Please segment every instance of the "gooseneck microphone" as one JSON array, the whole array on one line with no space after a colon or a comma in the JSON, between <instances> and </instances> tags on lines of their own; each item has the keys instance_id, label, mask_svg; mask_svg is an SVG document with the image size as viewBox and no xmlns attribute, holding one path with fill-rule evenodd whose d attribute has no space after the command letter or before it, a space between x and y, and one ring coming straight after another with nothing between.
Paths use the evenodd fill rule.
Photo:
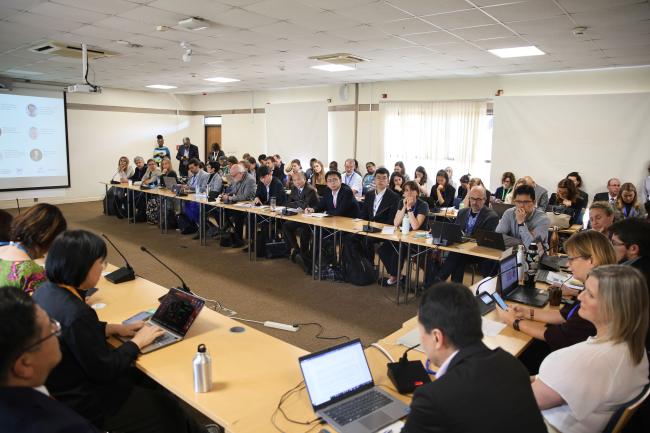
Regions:
<instances>
[{"instance_id":1,"label":"gooseneck microphone","mask_svg":"<svg viewBox=\"0 0 650 433\"><path fill-rule=\"evenodd\" d=\"M517 263L517 265L515 266L510 267L510 268L500 272L497 274L493 276L486 278L478 284L477 289L476 287L475 295L478 295L480 287L485 283L504 274L505 273L509 272L522 266L522 263Z\"/></svg>"},{"instance_id":2,"label":"gooseneck microphone","mask_svg":"<svg viewBox=\"0 0 650 433\"><path fill-rule=\"evenodd\" d=\"M126 266L120 268L106 275L105 278L112 283L117 284L135 279L135 273L133 269L124 255L108 237L104 233L102 235L108 242L118 253L123 259Z\"/></svg>"},{"instance_id":3,"label":"gooseneck microphone","mask_svg":"<svg viewBox=\"0 0 650 433\"><path fill-rule=\"evenodd\" d=\"M181 287L178 287L178 289L188 293L193 294L180 275L177 273L167 265L158 258L144 246L141 246L140 249L152 257L175 276L179 279L182 285Z\"/></svg>"}]
</instances>

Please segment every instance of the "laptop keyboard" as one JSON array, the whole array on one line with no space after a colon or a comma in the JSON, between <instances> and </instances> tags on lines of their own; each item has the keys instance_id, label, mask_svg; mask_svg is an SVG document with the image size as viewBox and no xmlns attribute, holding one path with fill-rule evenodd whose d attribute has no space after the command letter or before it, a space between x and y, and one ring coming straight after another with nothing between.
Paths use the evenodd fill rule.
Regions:
<instances>
[{"instance_id":1,"label":"laptop keyboard","mask_svg":"<svg viewBox=\"0 0 650 433\"><path fill-rule=\"evenodd\" d=\"M340 425L345 425L361 418L384 406L388 405L392 400L383 394L375 390L371 390L353 398L338 406L324 411L324 413L330 417Z\"/></svg>"},{"instance_id":2,"label":"laptop keyboard","mask_svg":"<svg viewBox=\"0 0 650 433\"><path fill-rule=\"evenodd\" d=\"M158 344L158 345L166 343L170 341L172 341L176 340L176 337L168 333L166 333L156 338L151 344Z\"/></svg>"}]
</instances>

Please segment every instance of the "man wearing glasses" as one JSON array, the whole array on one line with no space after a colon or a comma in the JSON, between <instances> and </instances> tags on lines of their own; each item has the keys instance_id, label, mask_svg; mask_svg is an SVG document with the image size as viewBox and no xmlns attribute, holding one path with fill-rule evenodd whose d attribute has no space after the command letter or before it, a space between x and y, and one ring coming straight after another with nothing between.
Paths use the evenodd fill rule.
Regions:
<instances>
[{"instance_id":1,"label":"man wearing glasses","mask_svg":"<svg viewBox=\"0 0 650 433\"><path fill-rule=\"evenodd\" d=\"M486 206L486 191L484 187L480 185L476 185L468 192L469 206L460 210L456 219L455 223L460 226L465 236L471 237L477 229L487 231L495 231L499 218L496 212ZM453 282L462 283L466 264L471 263L479 263L479 272L484 276L489 274L494 267L494 262L490 260L477 258L462 254L451 252L447 257L438 271L436 264L431 272L427 271L427 277L425 277L425 284L427 287L438 282L447 280L450 275Z\"/></svg>"},{"instance_id":2,"label":"man wearing glasses","mask_svg":"<svg viewBox=\"0 0 650 433\"><path fill-rule=\"evenodd\" d=\"M62 326L56 321L49 318L46 312L35 304L30 296L12 287L1 287L0 292L0 423L3 431L20 432L60 432L95 433L99 432L91 423L64 405L51 398L44 384L51 370L60 362L62 357L58 339Z\"/></svg>"},{"instance_id":3,"label":"man wearing glasses","mask_svg":"<svg viewBox=\"0 0 650 433\"><path fill-rule=\"evenodd\" d=\"M255 177L247 173L244 167L240 164L234 164L230 169L230 175L232 176L233 182L221 196L222 201L227 204L236 203L242 201L249 201L255 199L256 187ZM233 240L232 247L237 248L244 246L243 237L243 228L246 217L246 213L227 209L225 215L227 219L231 221L234 226Z\"/></svg>"},{"instance_id":4,"label":"man wearing glasses","mask_svg":"<svg viewBox=\"0 0 650 433\"><path fill-rule=\"evenodd\" d=\"M527 247L534 242L542 242L545 246L547 243L548 230L550 222L544 211L536 207L535 202L535 191L533 187L528 185L521 185L513 192L513 202L516 206L505 211L495 231L518 239Z\"/></svg>"},{"instance_id":5,"label":"man wearing glasses","mask_svg":"<svg viewBox=\"0 0 650 433\"><path fill-rule=\"evenodd\" d=\"M598 193L594 195L594 202L601 201L608 201L611 205L615 205L617 196L618 196L621 185L620 179L616 178L612 178L608 180L607 187L607 192Z\"/></svg>"}]
</instances>

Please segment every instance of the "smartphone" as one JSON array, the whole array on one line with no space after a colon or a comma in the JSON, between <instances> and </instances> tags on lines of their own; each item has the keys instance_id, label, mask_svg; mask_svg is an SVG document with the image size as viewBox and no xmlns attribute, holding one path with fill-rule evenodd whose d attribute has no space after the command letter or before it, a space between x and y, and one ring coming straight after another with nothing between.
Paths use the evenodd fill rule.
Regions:
<instances>
[{"instance_id":1,"label":"smartphone","mask_svg":"<svg viewBox=\"0 0 650 433\"><path fill-rule=\"evenodd\" d=\"M497 304L502 310L507 311L508 311L508 307L501 297L497 292L494 292L492 295Z\"/></svg>"},{"instance_id":2,"label":"smartphone","mask_svg":"<svg viewBox=\"0 0 650 433\"><path fill-rule=\"evenodd\" d=\"M98 291L98 289L94 287L89 289L86 292L85 297L88 298L90 297Z\"/></svg>"},{"instance_id":3,"label":"smartphone","mask_svg":"<svg viewBox=\"0 0 650 433\"><path fill-rule=\"evenodd\" d=\"M130 324L139 321L145 321L149 319L152 315L151 313L147 311L143 311L143 312L138 313L122 322L124 324Z\"/></svg>"}]
</instances>

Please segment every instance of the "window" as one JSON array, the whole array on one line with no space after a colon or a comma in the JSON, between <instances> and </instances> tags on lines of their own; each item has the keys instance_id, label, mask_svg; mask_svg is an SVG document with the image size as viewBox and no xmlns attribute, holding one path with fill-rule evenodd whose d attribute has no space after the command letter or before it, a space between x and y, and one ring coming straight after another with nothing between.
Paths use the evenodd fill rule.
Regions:
<instances>
[{"instance_id":1,"label":"window","mask_svg":"<svg viewBox=\"0 0 650 433\"><path fill-rule=\"evenodd\" d=\"M453 178L457 186L459 177L470 172L471 177L480 177L489 189L490 163L492 148L492 115L488 115L487 101L443 101L439 102L388 103L379 104L383 126L384 150L384 160L390 171L394 162L401 160L406 165L407 173L412 179L416 166L424 166L432 182L438 170L451 166L454 172Z\"/></svg>"}]
</instances>

